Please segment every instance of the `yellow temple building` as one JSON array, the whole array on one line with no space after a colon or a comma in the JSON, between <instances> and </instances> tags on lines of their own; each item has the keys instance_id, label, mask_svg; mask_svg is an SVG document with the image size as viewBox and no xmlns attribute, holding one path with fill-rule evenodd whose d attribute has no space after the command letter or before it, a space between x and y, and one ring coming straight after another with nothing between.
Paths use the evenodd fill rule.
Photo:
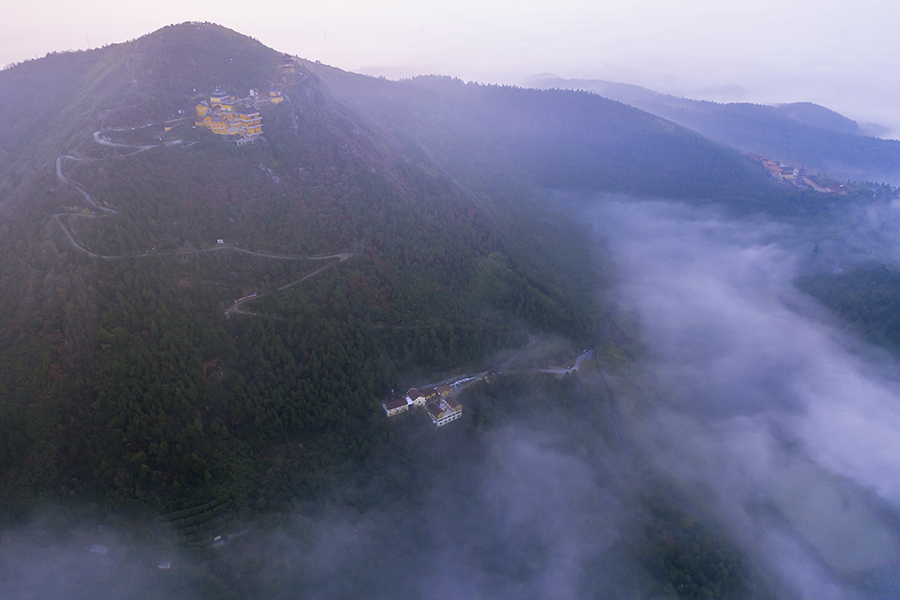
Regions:
<instances>
[{"instance_id":1,"label":"yellow temple building","mask_svg":"<svg viewBox=\"0 0 900 600\"><path fill-rule=\"evenodd\" d=\"M283 55L283 60L280 66L281 70L286 73L291 73L295 72L295 64L292 57L288 54Z\"/></svg>"},{"instance_id":2,"label":"yellow temple building","mask_svg":"<svg viewBox=\"0 0 900 600\"><path fill-rule=\"evenodd\" d=\"M217 87L210 97L209 101L202 101L196 105L197 119L196 126L209 128L213 133L221 135L239 135L244 140L252 140L262 137L263 132L261 115L257 109L249 103L249 99L240 99Z\"/></svg>"}]
</instances>

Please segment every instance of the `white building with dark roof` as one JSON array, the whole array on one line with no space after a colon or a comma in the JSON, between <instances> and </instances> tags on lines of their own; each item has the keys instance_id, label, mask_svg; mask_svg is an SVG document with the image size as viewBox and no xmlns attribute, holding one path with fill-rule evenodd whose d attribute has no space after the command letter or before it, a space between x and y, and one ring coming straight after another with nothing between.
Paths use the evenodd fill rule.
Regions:
<instances>
[{"instance_id":1,"label":"white building with dark roof","mask_svg":"<svg viewBox=\"0 0 900 600\"><path fill-rule=\"evenodd\" d=\"M450 386L444 385L437 388L427 388L426 392L413 387L407 392L406 396L383 402L382 407L388 417L396 416L414 407L424 407L426 412L436 426L440 427L451 421L458 419L462 416L463 406L452 397L452 390Z\"/></svg>"},{"instance_id":2,"label":"white building with dark roof","mask_svg":"<svg viewBox=\"0 0 900 600\"><path fill-rule=\"evenodd\" d=\"M427 412L433 423L438 427L442 426L461 417L463 408L458 402L451 398L441 398L436 400L428 402L426 405Z\"/></svg>"}]
</instances>

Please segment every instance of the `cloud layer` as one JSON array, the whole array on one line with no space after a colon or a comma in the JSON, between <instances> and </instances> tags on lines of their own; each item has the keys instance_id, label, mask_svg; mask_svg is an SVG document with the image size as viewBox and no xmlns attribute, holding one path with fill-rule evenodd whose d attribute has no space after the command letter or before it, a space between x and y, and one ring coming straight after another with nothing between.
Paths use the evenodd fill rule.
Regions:
<instances>
[{"instance_id":1,"label":"cloud layer","mask_svg":"<svg viewBox=\"0 0 900 600\"><path fill-rule=\"evenodd\" d=\"M896 362L835 329L827 314L793 287L792 281L808 263L809 249L816 243L788 225L761 221L732 221L714 212L665 203L611 201L596 208L595 221L616 252L623 279L623 304L637 312L645 341L653 355L645 369L662 394L650 410L634 416L633 422L649 456L682 483L694 485L715 500L719 516L741 541L802 598L890 597L898 592L897 581L887 583L878 577L896 570L900 556L897 527L900 504L900 392Z\"/></svg>"}]
</instances>

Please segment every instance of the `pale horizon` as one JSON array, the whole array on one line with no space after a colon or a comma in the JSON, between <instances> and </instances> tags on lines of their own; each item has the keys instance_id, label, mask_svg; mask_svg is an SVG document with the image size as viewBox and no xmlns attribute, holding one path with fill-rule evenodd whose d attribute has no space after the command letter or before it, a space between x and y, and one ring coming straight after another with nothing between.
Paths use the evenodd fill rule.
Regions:
<instances>
[{"instance_id":1,"label":"pale horizon","mask_svg":"<svg viewBox=\"0 0 900 600\"><path fill-rule=\"evenodd\" d=\"M746 101L770 104L805 101L819 103L861 123L879 123L889 128L894 138L900 130L900 112L894 100L900 93L900 83L893 74L893 60L900 46L892 27L900 8L883 0L864 0L851 7L835 2L761 0L743 7L706 0L689 0L677 4L660 0L593 4L563 0L550 7L538 2L461 1L433 6L398 0L373 4L350 0L338 0L326 6L302 6L263 0L248 15L247 4L228 1L218 3L161 1L152 5L128 6L101 0L75 5L54 0L16 7L0 27L0 66L41 57L50 52L95 48L140 37L167 25L193 20L214 22L254 38L274 49L351 71L394 78L426 74L444 74L478 82L512 84L542 72L565 78L600 79L644 86L664 93L723 102Z\"/></svg>"}]
</instances>

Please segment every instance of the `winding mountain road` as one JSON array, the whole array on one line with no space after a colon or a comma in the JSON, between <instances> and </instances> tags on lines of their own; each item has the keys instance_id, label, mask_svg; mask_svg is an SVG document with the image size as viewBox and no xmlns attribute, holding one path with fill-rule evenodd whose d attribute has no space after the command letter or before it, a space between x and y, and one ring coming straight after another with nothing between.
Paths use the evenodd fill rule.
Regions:
<instances>
[{"instance_id":1,"label":"winding mountain road","mask_svg":"<svg viewBox=\"0 0 900 600\"><path fill-rule=\"evenodd\" d=\"M82 159L69 155L62 155L57 157L56 166L56 172L59 179L62 183L72 186L80 193L91 206L99 210L115 214L119 213L116 210L99 205L90 195L87 191L74 182L68 179L64 174L62 170L62 159L68 159L78 161L82 161Z\"/></svg>"},{"instance_id":2,"label":"winding mountain road","mask_svg":"<svg viewBox=\"0 0 900 600\"><path fill-rule=\"evenodd\" d=\"M124 144L113 142L103 137L102 136L103 131L96 131L93 133L94 141L102 145L118 148L135 148L138 150L133 153L142 152L159 146L157 145L136 145ZM106 131L126 131L130 129L112 129Z\"/></svg>"},{"instance_id":3,"label":"winding mountain road","mask_svg":"<svg viewBox=\"0 0 900 600\"><path fill-rule=\"evenodd\" d=\"M64 225L60 219L60 217L66 216L70 213L58 213L51 216L58 224L73 246L77 249L95 258L113 258L99 255L88 250L79 244L74 238L68 228Z\"/></svg>"},{"instance_id":4,"label":"winding mountain road","mask_svg":"<svg viewBox=\"0 0 900 600\"><path fill-rule=\"evenodd\" d=\"M57 213L52 216L74 247L92 257L110 260L145 257L152 255L190 255L210 252L231 251L259 257L280 260L327 260L336 258L343 263L353 255L349 252L315 256L295 255L287 255L249 250L229 245L218 244L212 247L193 250L183 250L164 253L153 251L148 251L140 254L118 255L103 255L87 249L77 241L60 218L65 216L96 217L96 215L85 215L73 213ZM70 155L59 155L56 161L56 173L58 178L63 184L70 185L78 191L92 208L111 214L118 214L117 210L103 206L97 203L87 191L66 176L63 171L62 166L64 160L82 161L83 159ZM93 138L97 143L108 146L123 148L137 148L141 151L153 148L158 146L139 146L122 144L109 141L101 136L103 131L96 131ZM125 131L143 128L121 128L105 130L104 131ZM300 282L302 279L291 283L285 288ZM312 276L323 269L320 269L307 276Z\"/></svg>"},{"instance_id":5,"label":"winding mountain road","mask_svg":"<svg viewBox=\"0 0 900 600\"><path fill-rule=\"evenodd\" d=\"M86 214L61 212L52 215L53 220L57 223L73 247L93 258L108 260L118 260L151 256L172 255L182 256L213 252L230 251L273 260L301 260L320 261L338 259L337 261L318 268L297 280L280 287L273 291L281 291L298 284L352 257L352 252L346 252L315 256L289 255L250 250L220 243L211 247L192 250L178 250L164 253L153 250L138 254L120 255L105 255L94 252L80 244L63 221L63 217L99 218L97 214ZM92 208L110 214L118 214L117 210L103 206L97 203L88 192L65 175L62 166L64 159L82 161L83 159L69 155L59 155L56 160L56 173L59 180L66 185L70 185L78 191ZM161 145L132 145L114 142L101 135L106 131L131 131L151 126L152 123L141 127L119 128L97 131L93 132L93 138L96 143L113 148L131 148L136 150L127 156L155 148ZM262 316L255 313L242 311L241 306L266 295L254 294L236 300L225 312L226 317L235 314ZM168 146L180 143L181 140L162 144Z\"/></svg>"}]
</instances>

